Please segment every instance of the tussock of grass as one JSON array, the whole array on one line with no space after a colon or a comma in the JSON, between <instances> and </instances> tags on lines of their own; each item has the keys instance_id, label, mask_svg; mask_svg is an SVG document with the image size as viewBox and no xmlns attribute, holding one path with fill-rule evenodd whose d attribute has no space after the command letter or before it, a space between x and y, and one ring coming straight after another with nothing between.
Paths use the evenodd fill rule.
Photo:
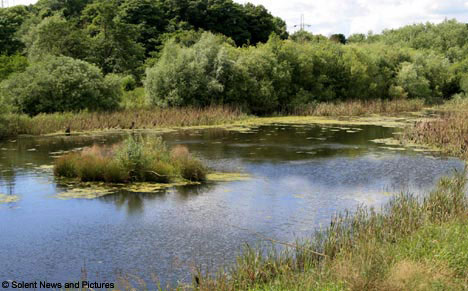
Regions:
<instances>
[{"instance_id":1,"label":"tussock of grass","mask_svg":"<svg viewBox=\"0 0 468 291\"><path fill-rule=\"evenodd\" d=\"M194 283L196 290L465 290L468 285L467 277L468 255L466 242L468 238L468 199L466 195L466 172L458 173L452 178L445 178L440 181L436 189L424 198L403 194L395 198L379 212L372 209L360 208L353 213L347 212L334 218L328 228L317 232L311 240L296 243L295 247L289 247L279 252L277 246L265 249L247 247L232 268L212 276L203 276L201 272L196 275L198 283Z\"/></svg>"},{"instance_id":2,"label":"tussock of grass","mask_svg":"<svg viewBox=\"0 0 468 291\"><path fill-rule=\"evenodd\" d=\"M169 183L175 179L182 178L192 181L202 181L206 180L206 174L207 170L202 163L193 157L186 148L179 147L177 151L179 152L183 151L183 155L171 153L160 137L156 138L129 137L126 141L119 145L110 146L95 146L85 149L79 153L73 153L65 155L57 159L54 168L54 175L67 178L77 178L83 182L96 182L119 183L142 182Z\"/></svg>"},{"instance_id":3,"label":"tussock of grass","mask_svg":"<svg viewBox=\"0 0 468 291\"><path fill-rule=\"evenodd\" d=\"M307 106L296 110L295 114L300 115L325 116L360 116L376 114L395 114L405 112L421 111L424 107L424 101L419 99L409 99L407 100L391 100L349 101L337 103L320 103Z\"/></svg>"}]
</instances>

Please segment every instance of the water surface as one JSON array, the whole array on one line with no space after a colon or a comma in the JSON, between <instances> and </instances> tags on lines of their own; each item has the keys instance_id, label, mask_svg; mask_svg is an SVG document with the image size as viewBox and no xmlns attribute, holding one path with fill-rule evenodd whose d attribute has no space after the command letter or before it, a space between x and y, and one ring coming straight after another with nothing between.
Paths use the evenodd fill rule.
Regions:
<instances>
[{"instance_id":1,"label":"water surface","mask_svg":"<svg viewBox=\"0 0 468 291\"><path fill-rule=\"evenodd\" d=\"M171 145L183 144L218 171L243 172L251 174L252 180L177 188L153 193L120 193L91 200L58 200L54 196L68 189L56 183L48 166L52 165L55 157L66 151L75 150L95 144L114 144L125 138L126 134L106 134L85 136L35 137L24 137L0 143L0 193L20 196L20 202L0 205L0 280L35 281L43 280L65 282L79 279L82 275L82 268L86 269L88 279L115 281L119 274L134 274L148 281L155 275L165 284L190 280L189 272L193 264L213 268L232 261L244 243L255 244L261 240L253 231L281 241L292 241L296 238L310 236L318 226L326 226L333 214L360 205L379 206L390 198L392 193L403 191L422 193L431 189L440 177L464 166L461 161L427 153L376 144L370 140L392 137L396 129L375 126L341 127L310 125L287 125L275 124L256 128L247 132L238 132L219 129L182 131L164 134L163 138Z\"/></svg>"}]
</instances>

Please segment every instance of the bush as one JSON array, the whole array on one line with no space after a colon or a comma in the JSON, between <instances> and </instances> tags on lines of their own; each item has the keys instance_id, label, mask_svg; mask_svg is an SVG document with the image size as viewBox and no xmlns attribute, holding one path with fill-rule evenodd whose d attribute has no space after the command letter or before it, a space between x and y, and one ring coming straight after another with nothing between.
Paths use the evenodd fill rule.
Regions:
<instances>
[{"instance_id":1,"label":"bush","mask_svg":"<svg viewBox=\"0 0 468 291\"><path fill-rule=\"evenodd\" d=\"M68 154L70 155L63 156L57 159L55 163L54 170L54 174L57 176L68 178L74 178L78 176L79 176L78 166L77 164L80 158L81 157L77 154Z\"/></svg>"},{"instance_id":2,"label":"bush","mask_svg":"<svg viewBox=\"0 0 468 291\"><path fill-rule=\"evenodd\" d=\"M206 169L200 161L192 158L188 158L181 161L181 174L183 178L192 181L200 182L201 181L205 181L206 179L206 174L207 170Z\"/></svg>"},{"instance_id":3,"label":"bush","mask_svg":"<svg viewBox=\"0 0 468 291\"><path fill-rule=\"evenodd\" d=\"M79 154L74 153L62 156L55 162L54 173L57 176L69 178L77 178L82 181L87 182L101 181L111 183L145 182L168 183L175 179L184 179L192 181L202 181L206 180L206 169L201 162L191 157L188 151L183 151L183 155L177 155L171 154L164 143L161 138L151 138L145 139L141 137L130 137L121 144L110 147L95 146L85 149Z\"/></svg>"},{"instance_id":4,"label":"bush","mask_svg":"<svg viewBox=\"0 0 468 291\"><path fill-rule=\"evenodd\" d=\"M174 106L194 105L199 106L207 106L212 104L221 103L224 89L224 80L229 73L229 69L232 63L226 51L229 47L224 43L226 39L209 33L204 33L199 41L191 47L187 47L172 40L167 43L162 53L161 57L154 67L147 69L146 74L145 86L146 92L153 104L161 107Z\"/></svg>"},{"instance_id":5,"label":"bush","mask_svg":"<svg viewBox=\"0 0 468 291\"><path fill-rule=\"evenodd\" d=\"M95 66L83 61L77 60L67 57L55 57L49 56L38 62L32 64L22 73L14 74L7 80L1 83L0 88L1 95L5 96L9 100L23 112L32 115L57 112L88 110L107 110L114 109L118 106L121 96L120 80L116 81L116 77L112 76L104 78L100 70Z\"/></svg>"}]
</instances>

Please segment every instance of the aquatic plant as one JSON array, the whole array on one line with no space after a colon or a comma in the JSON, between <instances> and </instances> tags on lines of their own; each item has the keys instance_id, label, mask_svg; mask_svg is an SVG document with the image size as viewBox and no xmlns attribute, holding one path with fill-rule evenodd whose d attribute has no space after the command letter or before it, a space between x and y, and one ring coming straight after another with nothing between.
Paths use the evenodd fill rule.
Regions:
<instances>
[{"instance_id":1,"label":"aquatic plant","mask_svg":"<svg viewBox=\"0 0 468 291\"><path fill-rule=\"evenodd\" d=\"M404 142L408 142L432 146L440 149L444 152L464 159L468 159L468 103L455 103L453 104L448 104L442 107L437 118L418 122L412 126L407 128L401 137Z\"/></svg>"},{"instance_id":2,"label":"aquatic plant","mask_svg":"<svg viewBox=\"0 0 468 291\"><path fill-rule=\"evenodd\" d=\"M55 163L54 172L56 176L68 178L77 178L81 181L86 182L93 182L100 181L110 183L145 182L168 183L177 179L184 179L197 182L206 180L207 168L202 165L200 161L191 156L188 151L183 157L177 156L172 156L170 151L160 137L154 138L144 138L140 136L129 136L122 144L111 146L95 146L85 149L80 153L73 153L65 155L57 159Z\"/></svg>"},{"instance_id":3,"label":"aquatic plant","mask_svg":"<svg viewBox=\"0 0 468 291\"><path fill-rule=\"evenodd\" d=\"M307 106L303 106L295 110L294 114L301 115L326 116L359 116L377 114L395 114L405 112L413 112L422 110L424 107L424 100L420 99L407 99L401 100L371 100L363 101L359 100L334 103L323 103L311 104Z\"/></svg>"},{"instance_id":4,"label":"aquatic plant","mask_svg":"<svg viewBox=\"0 0 468 291\"><path fill-rule=\"evenodd\" d=\"M318 231L311 239L290 243L280 242L257 234L261 239L271 242L270 247L255 247L247 246L233 265L214 274L198 270L194 275L193 289L198 290L429 290L428 286L438 286L443 290L461 290L468 285L466 251L468 235L468 198L466 194L466 172L457 173L451 178L443 178L434 191L423 197L405 194L394 197L381 211L361 207L355 211L337 215L327 228ZM406 274L402 274L400 270L405 270Z\"/></svg>"},{"instance_id":5,"label":"aquatic plant","mask_svg":"<svg viewBox=\"0 0 468 291\"><path fill-rule=\"evenodd\" d=\"M32 117L26 115L10 114L2 115L2 122L1 124L4 129L3 135L8 136L14 136L20 134L40 135L54 133L65 133L66 129L70 129L71 133L101 130L144 129L158 129L185 126L199 126L228 124L237 121L245 119L247 116L237 109L229 107L217 106L202 109L193 107L160 109L162 108L130 109L108 112L89 112L42 114Z\"/></svg>"}]
</instances>

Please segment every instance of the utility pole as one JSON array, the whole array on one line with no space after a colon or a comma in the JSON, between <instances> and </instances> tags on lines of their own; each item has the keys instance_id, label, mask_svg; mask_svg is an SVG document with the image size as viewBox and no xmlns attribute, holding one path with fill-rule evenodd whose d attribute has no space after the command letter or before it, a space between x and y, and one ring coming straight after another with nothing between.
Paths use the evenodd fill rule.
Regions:
<instances>
[{"instance_id":1,"label":"utility pole","mask_svg":"<svg viewBox=\"0 0 468 291\"><path fill-rule=\"evenodd\" d=\"M305 23L305 18L304 14L301 15L300 24L298 25L294 25L293 27L297 28L298 26L300 31L304 31L306 27L312 27L312 25L308 24Z\"/></svg>"}]
</instances>

